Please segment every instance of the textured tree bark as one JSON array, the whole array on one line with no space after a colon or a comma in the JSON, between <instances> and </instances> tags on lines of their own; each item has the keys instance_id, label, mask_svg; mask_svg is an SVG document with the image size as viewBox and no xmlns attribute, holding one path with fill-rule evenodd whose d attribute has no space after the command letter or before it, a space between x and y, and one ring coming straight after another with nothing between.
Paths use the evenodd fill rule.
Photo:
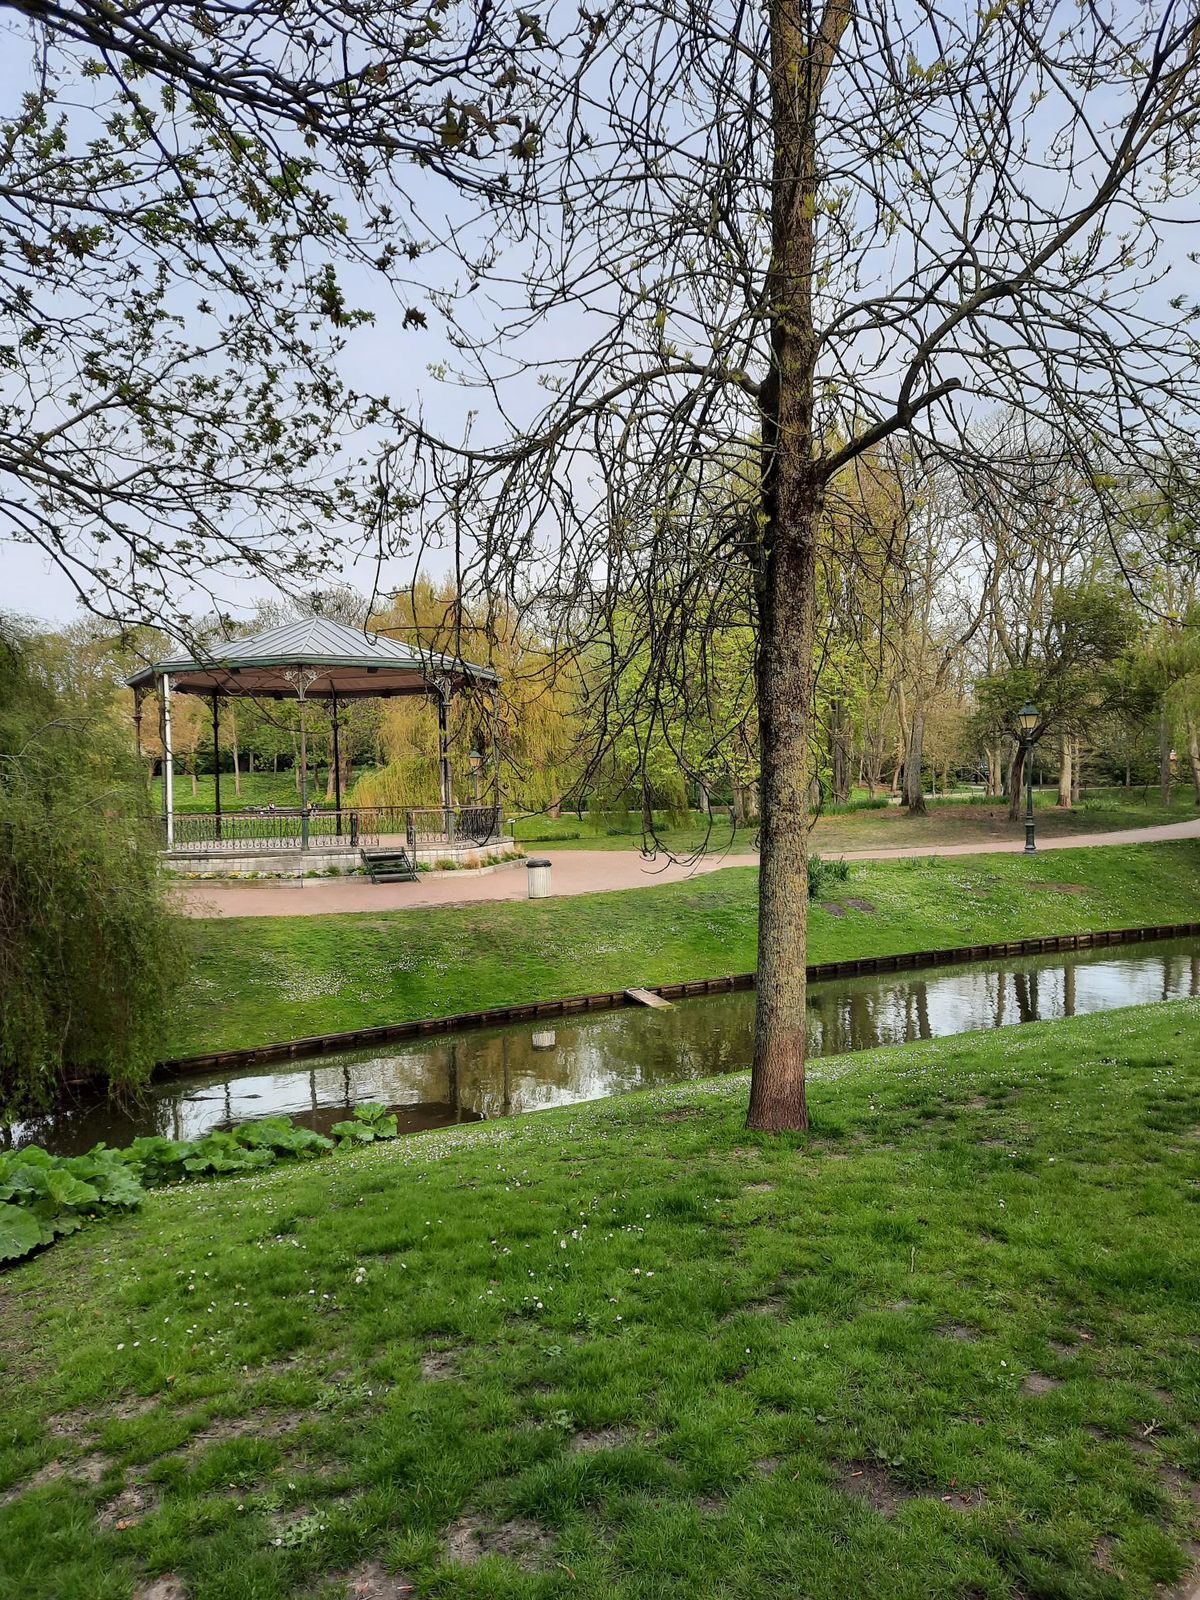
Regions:
<instances>
[{"instance_id":1,"label":"textured tree bark","mask_svg":"<svg viewBox=\"0 0 1200 1600\"><path fill-rule=\"evenodd\" d=\"M915 706L911 714L904 766L904 801L909 814L924 815L927 811L924 794L923 777L923 746L925 727L925 717L923 707Z\"/></svg>"},{"instance_id":2,"label":"textured tree bark","mask_svg":"<svg viewBox=\"0 0 1200 1600\"><path fill-rule=\"evenodd\" d=\"M1009 820L1017 821L1022 814L1023 800L1025 745L1018 742L1009 772L1009 807L1008 814Z\"/></svg>"},{"instance_id":3,"label":"textured tree bark","mask_svg":"<svg viewBox=\"0 0 1200 1600\"><path fill-rule=\"evenodd\" d=\"M1064 734L1060 740L1060 762L1057 807L1070 808L1072 801L1072 741L1070 735Z\"/></svg>"},{"instance_id":4,"label":"textured tree bark","mask_svg":"<svg viewBox=\"0 0 1200 1600\"><path fill-rule=\"evenodd\" d=\"M844 803L850 798L851 786L851 753L849 745L849 730L843 702L839 699L831 703L830 712L831 796L835 803Z\"/></svg>"},{"instance_id":5,"label":"textured tree bark","mask_svg":"<svg viewBox=\"0 0 1200 1600\"><path fill-rule=\"evenodd\" d=\"M1160 797L1163 807L1169 807L1171 798L1172 786L1171 750L1171 732L1170 721L1164 704L1159 720L1159 775Z\"/></svg>"},{"instance_id":6,"label":"textured tree bark","mask_svg":"<svg viewBox=\"0 0 1200 1600\"><path fill-rule=\"evenodd\" d=\"M1081 754L1081 743L1079 735L1075 733L1072 737L1071 751L1072 755L1071 799L1072 806L1078 806L1080 797L1082 765Z\"/></svg>"},{"instance_id":7,"label":"textured tree bark","mask_svg":"<svg viewBox=\"0 0 1200 1600\"><path fill-rule=\"evenodd\" d=\"M1189 762L1193 780L1196 806L1200 807L1200 734L1195 717L1189 713L1186 718L1186 732L1188 747Z\"/></svg>"},{"instance_id":8,"label":"textured tree bark","mask_svg":"<svg viewBox=\"0 0 1200 1600\"><path fill-rule=\"evenodd\" d=\"M761 773L759 948L754 1055L748 1127L772 1131L807 1128L805 1088L808 788L815 623L816 545L825 485L814 447L813 412L816 354L812 301L817 188L816 121L821 95L849 15L845 0L829 0L816 29L808 0L771 0L772 240L766 290L771 319L771 369L761 397L764 524L756 587L759 627L757 670Z\"/></svg>"}]
</instances>

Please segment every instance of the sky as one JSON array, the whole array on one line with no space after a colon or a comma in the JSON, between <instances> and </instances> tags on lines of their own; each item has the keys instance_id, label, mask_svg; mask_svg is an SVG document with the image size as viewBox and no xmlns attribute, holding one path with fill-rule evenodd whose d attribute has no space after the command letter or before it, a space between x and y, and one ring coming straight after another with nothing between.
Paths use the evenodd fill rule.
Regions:
<instances>
[{"instance_id":1,"label":"sky","mask_svg":"<svg viewBox=\"0 0 1200 1600\"><path fill-rule=\"evenodd\" d=\"M373 312L374 324L351 331L339 367L348 385L366 393L386 392L407 408L420 408L432 427L457 436L472 405L479 401L456 386L430 377L428 365L443 361L449 352L435 316L426 330L402 327L405 299L398 300L364 274L345 273L348 300ZM78 598L69 579L40 549L0 536L0 610L53 626L65 623L79 614ZM34 55L27 25L0 9L0 119L9 116L27 85ZM409 582L413 563L404 557L387 560L378 572L373 558L353 556L349 540L339 576L365 595L377 586L383 594ZM251 613L258 602L276 595L267 581L245 579L227 583L217 596L222 607L234 616ZM205 595L178 596L182 609L209 612L212 604ZM421 569L435 576L440 569L436 557Z\"/></svg>"}]
</instances>

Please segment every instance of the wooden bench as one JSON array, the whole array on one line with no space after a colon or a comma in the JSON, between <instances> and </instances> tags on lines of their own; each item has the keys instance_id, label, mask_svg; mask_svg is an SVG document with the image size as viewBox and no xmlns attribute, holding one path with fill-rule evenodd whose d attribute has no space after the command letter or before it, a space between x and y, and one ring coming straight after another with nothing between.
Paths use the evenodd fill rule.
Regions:
<instances>
[{"instance_id":1,"label":"wooden bench","mask_svg":"<svg viewBox=\"0 0 1200 1600\"><path fill-rule=\"evenodd\" d=\"M360 850L361 859L373 883L390 882L410 882L419 880L415 863L406 849L389 847L385 848L364 848Z\"/></svg>"}]
</instances>

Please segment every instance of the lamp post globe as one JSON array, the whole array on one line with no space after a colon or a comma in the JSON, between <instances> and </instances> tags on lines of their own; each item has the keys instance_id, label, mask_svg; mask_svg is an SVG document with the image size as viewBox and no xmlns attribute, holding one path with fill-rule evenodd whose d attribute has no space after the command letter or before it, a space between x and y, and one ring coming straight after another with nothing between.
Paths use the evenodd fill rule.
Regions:
<instances>
[{"instance_id":1,"label":"lamp post globe","mask_svg":"<svg viewBox=\"0 0 1200 1600\"><path fill-rule=\"evenodd\" d=\"M1018 712L1017 719L1020 730L1026 780L1025 853L1036 853L1034 812L1033 806L1032 765L1033 734L1039 725L1039 712L1035 706L1027 702Z\"/></svg>"}]
</instances>

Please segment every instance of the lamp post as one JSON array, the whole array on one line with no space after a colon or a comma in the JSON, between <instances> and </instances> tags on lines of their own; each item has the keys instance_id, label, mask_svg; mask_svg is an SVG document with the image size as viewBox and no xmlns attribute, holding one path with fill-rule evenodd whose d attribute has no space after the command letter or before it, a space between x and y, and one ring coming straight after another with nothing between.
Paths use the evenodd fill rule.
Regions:
<instances>
[{"instance_id":1,"label":"lamp post","mask_svg":"<svg viewBox=\"0 0 1200 1600\"><path fill-rule=\"evenodd\" d=\"M1032 736L1039 723L1039 713L1031 703L1025 703L1017 714L1022 737L1023 761L1026 777L1026 793L1027 801L1025 821L1025 853L1036 853L1032 776Z\"/></svg>"}]
</instances>

